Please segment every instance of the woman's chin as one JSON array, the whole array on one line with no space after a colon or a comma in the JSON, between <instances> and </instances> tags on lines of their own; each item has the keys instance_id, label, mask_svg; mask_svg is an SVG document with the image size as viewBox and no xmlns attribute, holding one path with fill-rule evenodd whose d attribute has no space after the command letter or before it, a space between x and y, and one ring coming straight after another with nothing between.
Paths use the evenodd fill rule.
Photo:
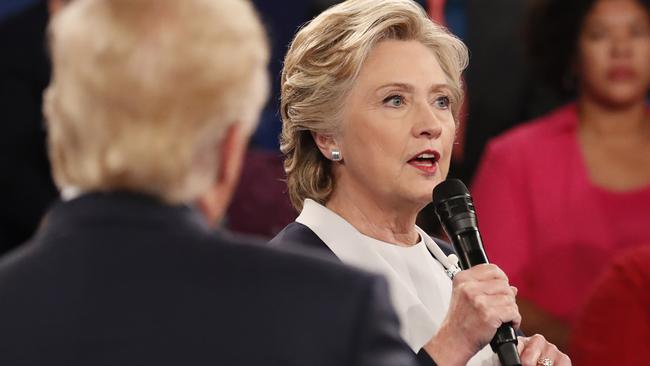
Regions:
<instances>
[{"instance_id":1,"label":"woman's chin","mask_svg":"<svg viewBox=\"0 0 650 366\"><path fill-rule=\"evenodd\" d=\"M432 195L433 187L431 187L431 190L423 190L414 195L413 198L409 201L412 201L415 207L416 205L419 211L420 210L430 203L432 202Z\"/></svg>"},{"instance_id":2,"label":"woman's chin","mask_svg":"<svg viewBox=\"0 0 650 366\"><path fill-rule=\"evenodd\" d=\"M608 90L598 95L598 98L602 104L606 105L612 108L622 108L639 103L644 103L648 91L632 85L615 85Z\"/></svg>"}]
</instances>

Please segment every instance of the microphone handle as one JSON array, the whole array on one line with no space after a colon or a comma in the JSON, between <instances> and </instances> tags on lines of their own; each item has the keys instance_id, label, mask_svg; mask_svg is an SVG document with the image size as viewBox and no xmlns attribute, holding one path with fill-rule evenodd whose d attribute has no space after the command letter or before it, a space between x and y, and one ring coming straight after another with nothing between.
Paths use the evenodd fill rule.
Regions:
<instances>
[{"instance_id":1,"label":"microphone handle","mask_svg":"<svg viewBox=\"0 0 650 366\"><path fill-rule=\"evenodd\" d=\"M518 354L517 345L518 342L511 322L504 323L499 327L490 343L491 348L498 356L502 366L521 366L522 364Z\"/></svg>"},{"instance_id":2,"label":"microphone handle","mask_svg":"<svg viewBox=\"0 0 650 366\"><path fill-rule=\"evenodd\" d=\"M463 270L468 269L475 265L489 263L485 252L483 249L481 237L477 228L471 228L463 231L451 237L453 245L459 257L459 264ZM502 366L522 366L518 353L517 348L518 339L510 321L503 324L499 327L490 343L491 348L498 356Z\"/></svg>"}]
</instances>

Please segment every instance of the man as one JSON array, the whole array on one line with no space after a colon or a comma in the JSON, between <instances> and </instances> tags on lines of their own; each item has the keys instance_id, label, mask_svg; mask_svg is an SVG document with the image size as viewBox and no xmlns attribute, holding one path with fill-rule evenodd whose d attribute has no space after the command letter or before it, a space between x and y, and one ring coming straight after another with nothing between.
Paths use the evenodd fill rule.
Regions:
<instances>
[{"instance_id":1,"label":"man","mask_svg":"<svg viewBox=\"0 0 650 366\"><path fill-rule=\"evenodd\" d=\"M77 0L56 15L49 26L54 74L44 100L54 181L64 194L32 241L0 261L0 365L412 365L412 355L399 338L396 318L389 304L382 279L305 255L284 253L211 231L206 223L220 220L236 183L245 146L266 97L268 49L264 32L249 2L237 0Z\"/></svg>"}]
</instances>

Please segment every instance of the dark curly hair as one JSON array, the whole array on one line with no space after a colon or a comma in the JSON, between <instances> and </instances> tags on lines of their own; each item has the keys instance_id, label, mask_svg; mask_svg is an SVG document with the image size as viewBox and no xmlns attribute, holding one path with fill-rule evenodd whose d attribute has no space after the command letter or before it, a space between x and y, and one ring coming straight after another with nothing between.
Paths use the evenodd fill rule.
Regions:
<instances>
[{"instance_id":1,"label":"dark curly hair","mask_svg":"<svg viewBox=\"0 0 650 366\"><path fill-rule=\"evenodd\" d=\"M532 0L527 10L527 21L524 30L527 47L527 52L533 70L541 80L547 83L563 96L575 96L572 67L575 60L578 47L578 40L585 18L598 0ZM650 14L650 0L637 0L647 10Z\"/></svg>"}]
</instances>

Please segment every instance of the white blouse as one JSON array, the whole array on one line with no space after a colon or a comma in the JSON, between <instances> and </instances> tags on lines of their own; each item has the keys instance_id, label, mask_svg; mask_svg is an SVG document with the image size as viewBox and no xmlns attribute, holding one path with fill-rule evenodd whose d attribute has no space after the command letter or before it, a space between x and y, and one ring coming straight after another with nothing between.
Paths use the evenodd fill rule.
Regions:
<instances>
[{"instance_id":1,"label":"white blouse","mask_svg":"<svg viewBox=\"0 0 650 366\"><path fill-rule=\"evenodd\" d=\"M360 232L344 219L332 211L312 200L306 199L303 208L296 221L310 228L333 252L342 262L365 270L383 275L388 281L391 300L401 324L401 336L416 353L429 341L436 332L445 316L451 299L452 283L446 271L453 271L457 269L455 265L429 236L416 226L421 242L409 247L399 246L381 241L365 235ZM499 365L498 358L487 345L469 361L467 365L476 366Z\"/></svg>"}]
</instances>

